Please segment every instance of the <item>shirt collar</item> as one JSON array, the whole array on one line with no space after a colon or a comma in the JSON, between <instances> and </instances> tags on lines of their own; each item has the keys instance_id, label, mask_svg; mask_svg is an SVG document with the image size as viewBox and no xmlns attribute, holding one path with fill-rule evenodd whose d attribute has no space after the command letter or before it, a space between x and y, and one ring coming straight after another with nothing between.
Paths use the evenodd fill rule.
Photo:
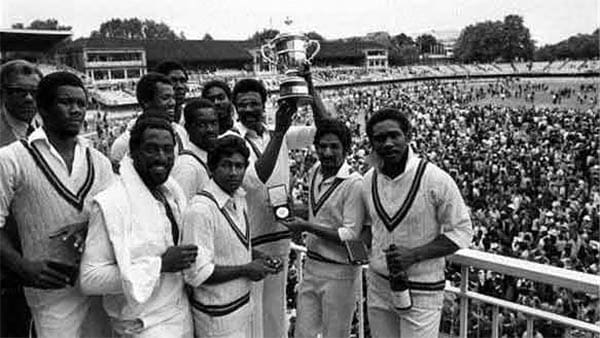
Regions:
<instances>
[{"instance_id":1,"label":"shirt collar","mask_svg":"<svg viewBox=\"0 0 600 338\"><path fill-rule=\"evenodd\" d=\"M29 135L28 140L29 144L36 142L41 142L48 146L52 148L53 147L49 141L48 137L45 131L42 127L36 129ZM87 145L87 142L82 137L78 136L76 136L76 145L83 147Z\"/></svg>"},{"instance_id":2,"label":"shirt collar","mask_svg":"<svg viewBox=\"0 0 600 338\"><path fill-rule=\"evenodd\" d=\"M248 128L240 122L239 121L234 123L234 128L238 130L242 138L246 137L246 135L247 135L252 138L262 138L253 130ZM268 134L268 125L267 125L263 123L265 130L262 137L265 137L266 134Z\"/></svg>"},{"instance_id":3,"label":"shirt collar","mask_svg":"<svg viewBox=\"0 0 600 338\"><path fill-rule=\"evenodd\" d=\"M335 176L335 178L344 179L350 177L353 172L353 170L351 166L345 161L344 161L342 165L338 170L338 171ZM319 173L322 177L322 174L320 168L319 169ZM334 177L331 177L326 180L331 179Z\"/></svg>"},{"instance_id":4,"label":"shirt collar","mask_svg":"<svg viewBox=\"0 0 600 338\"><path fill-rule=\"evenodd\" d=\"M194 143L190 141L188 145L188 149L186 149L190 151L195 155L199 157L199 158L205 162L207 162L207 155L208 155L207 151L204 150L195 145Z\"/></svg>"},{"instance_id":5,"label":"shirt collar","mask_svg":"<svg viewBox=\"0 0 600 338\"><path fill-rule=\"evenodd\" d=\"M241 187L236 190L232 196L226 193L222 188L217 185L215 181L211 179L207 185L205 190L213 195L216 201L219 208L223 208L227 203L228 201L239 198L245 198L245 191Z\"/></svg>"},{"instance_id":6,"label":"shirt collar","mask_svg":"<svg viewBox=\"0 0 600 338\"><path fill-rule=\"evenodd\" d=\"M410 171L418 165L419 161L419 157L414 152L411 146L409 144L408 148L407 163L406 163L404 172L393 179L405 176L403 175ZM384 174L380 172L383 165L383 160L380 159L375 152L372 152L372 159L374 162L374 166L383 176Z\"/></svg>"}]
</instances>

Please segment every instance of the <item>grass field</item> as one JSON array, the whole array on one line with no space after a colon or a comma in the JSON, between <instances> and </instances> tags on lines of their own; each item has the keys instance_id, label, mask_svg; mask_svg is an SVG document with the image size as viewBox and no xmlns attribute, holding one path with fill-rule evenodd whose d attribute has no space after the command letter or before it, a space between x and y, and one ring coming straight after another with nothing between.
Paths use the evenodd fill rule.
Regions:
<instances>
[{"instance_id":1,"label":"grass field","mask_svg":"<svg viewBox=\"0 0 600 338\"><path fill-rule=\"evenodd\" d=\"M536 91L534 103L526 102L524 97L518 98L508 98L504 100L497 97L492 98L490 97L471 103L471 105L485 105L492 104L513 107L557 107L579 109L588 109L592 108L596 109L600 108L597 103L595 106L589 103L589 99L585 104L580 104L577 100L576 95L572 95L569 99L563 98L561 104L552 104L552 98L551 91L557 91L561 89L569 87L579 91L580 84L596 84L597 89L595 93L587 92L588 100L592 94L599 98L600 92L600 79L596 78L540 78L538 79L521 79L520 82L523 86L527 83L535 84L544 83L548 85L548 91ZM475 87L486 86L491 81L483 82L474 82L470 85Z\"/></svg>"}]
</instances>

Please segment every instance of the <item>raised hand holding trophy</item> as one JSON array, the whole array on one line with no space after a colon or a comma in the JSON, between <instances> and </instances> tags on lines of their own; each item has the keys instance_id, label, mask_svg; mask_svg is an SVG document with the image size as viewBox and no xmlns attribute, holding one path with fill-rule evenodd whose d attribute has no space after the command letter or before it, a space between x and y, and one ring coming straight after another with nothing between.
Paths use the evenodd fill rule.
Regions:
<instances>
[{"instance_id":1,"label":"raised hand holding trophy","mask_svg":"<svg viewBox=\"0 0 600 338\"><path fill-rule=\"evenodd\" d=\"M312 60L320 50L320 43L316 40L310 40L304 33L296 33L282 32L266 44L261 47L261 53L264 59L275 65L279 73L285 75L280 84L280 88L278 101L285 100L291 98L296 98L301 102L309 102L313 100L309 92L308 85L305 79L300 74L303 64ZM291 25L292 21L288 18L285 22L288 27ZM314 46L311 56L307 56L311 46Z\"/></svg>"}]
</instances>

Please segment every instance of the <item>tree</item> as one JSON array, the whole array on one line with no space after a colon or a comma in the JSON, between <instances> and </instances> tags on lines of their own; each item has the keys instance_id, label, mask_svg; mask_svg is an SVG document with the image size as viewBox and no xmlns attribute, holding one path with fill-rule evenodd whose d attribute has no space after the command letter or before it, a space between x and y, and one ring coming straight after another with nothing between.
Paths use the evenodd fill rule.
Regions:
<instances>
[{"instance_id":1,"label":"tree","mask_svg":"<svg viewBox=\"0 0 600 338\"><path fill-rule=\"evenodd\" d=\"M262 31L258 31L254 33L251 37L249 37L248 41L252 41L258 44L263 44L271 40L275 37L280 33L279 30L273 29L263 29Z\"/></svg>"},{"instance_id":2,"label":"tree","mask_svg":"<svg viewBox=\"0 0 600 338\"><path fill-rule=\"evenodd\" d=\"M214 40L212 36L208 33L206 33L202 39L204 41L210 41Z\"/></svg>"},{"instance_id":3,"label":"tree","mask_svg":"<svg viewBox=\"0 0 600 338\"><path fill-rule=\"evenodd\" d=\"M147 19L143 21L137 18L122 19L114 18L101 24L99 30L94 31L90 34L92 38L110 38L133 39L170 39L174 40L186 38L183 34L178 35L166 24L162 22L158 23L153 20L149 20Z\"/></svg>"},{"instance_id":4,"label":"tree","mask_svg":"<svg viewBox=\"0 0 600 338\"><path fill-rule=\"evenodd\" d=\"M457 59L463 62L492 62L498 60L512 61L518 58L526 60L531 60L534 49L534 44L530 36L528 28L524 26L522 17L515 15L509 15L504 18L504 21L490 21L480 22L466 27L462 30L454 48L454 53Z\"/></svg>"},{"instance_id":5,"label":"tree","mask_svg":"<svg viewBox=\"0 0 600 338\"><path fill-rule=\"evenodd\" d=\"M455 45L454 52L455 56L462 62L491 62L500 56L502 45L502 22L498 21L485 21L474 25L470 25L463 29Z\"/></svg>"},{"instance_id":6,"label":"tree","mask_svg":"<svg viewBox=\"0 0 600 338\"><path fill-rule=\"evenodd\" d=\"M531 39L529 29L524 26L522 17L517 15L509 15L504 18L503 27L503 34L502 38L504 47L501 54L505 61L512 61L518 58L529 60L532 58L534 50L534 44Z\"/></svg>"},{"instance_id":7,"label":"tree","mask_svg":"<svg viewBox=\"0 0 600 338\"><path fill-rule=\"evenodd\" d=\"M413 39L409 36L403 33L401 33L391 38L395 46L399 47L406 46L411 46L415 45L415 43Z\"/></svg>"},{"instance_id":8,"label":"tree","mask_svg":"<svg viewBox=\"0 0 600 338\"><path fill-rule=\"evenodd\" d=\"M429 34L425 34L418 36L415 42L419 47L419 51L421 54L428 53L432 53L434 49L434 48L437 44L437 41L435 37Z\"/></svg>"},{"instance_id":9,"label":"tree","mask_svg":"<svg viewBox=\"0 0 600 338\"><path fill-rule=\"evenodd\" d=\"M580 34L576 35L552 45L546 45L536 51L534 55L534 60L547 61L551 61L559 59L590 59L598 57L598 51L600 50L599 35L600 30L597 29L590 34Z\"/></svg>"},{"instance_id":10,"label":"tree","mask_svg":"<svg viewBox=\"0 0 600 338\"><path fill-rule=\"evenodd\" d=\"M390 61L389 59L391 65L399 66L402 65L412 64L417 62L419 58L419 51L416 45L410 45L406 43L394 49L396 52L389 55Z\"/></svg>"},{"instance_id":11,"label":"tree","mask_svg":"<svg viewBox=\"0 0 600 338\"><path fill-rule=\"evenodd\" d=\"M69 31L73 28L71 26L67 26L59 25L58 21L53 18L48 19L44 20L37 19L33 21L26 27L24 27L23 23L16 23L12 25L12 28L17 29L44 30L52 30Z\"/></svg>"}]
</instances>

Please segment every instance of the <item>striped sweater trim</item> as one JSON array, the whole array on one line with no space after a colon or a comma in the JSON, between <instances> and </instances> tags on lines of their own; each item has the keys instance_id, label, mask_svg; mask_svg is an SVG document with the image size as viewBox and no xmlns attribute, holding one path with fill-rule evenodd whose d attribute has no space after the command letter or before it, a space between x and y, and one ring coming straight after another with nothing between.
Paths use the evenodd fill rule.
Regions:
<instances>
[{"instance_id":1,"label":"striped sweater trim","mask_svg":"<svg viewBox=\"0 0 600 338\"><path fill-rule=\"evenodd\" d=\"M437 291L444 290L445 288L446 281L442 280L434 282L424 282L410 281L409 279L408 284L409 289L413 290L430 291ZM375 273L375 274L387 280L389 280L389 276L376 272Z\"/></svg>"},{"instance_id":2,"label":"striped sweater trim","mask_svg":"<svg viewBox=\"0 0 600 338\"><path fill-rule=\"evenodd\" d=\"M230 303L221 305L209 305L201 303L190 296L190 304L196 309L213 317L217 317L226 315L231 313L237 310L243 306L249 303L250 298L250 294L249 292Z\"/></svg>"},{"instance_id":3,"label":"striped sweater trim","mask_svg":"<svg viewBox=\"0 0 600 338\"><path fill-rule=\"evenodd\" d=\"M20 141L28 151L36 164L50 183L55 189L59 195L65 199L70 204L78 210L82 212L84 205L86 196L90 191L93 185L95 178L95 172L89 148L86 151L87 173L85 181L76 194L72 193L59 179L36 147L27 143L24 139Z\"/></svg>"},{"instance_id":4,"label":"striped sweater trim","mask_svg":"<svg viewBox=\"0 0 600 338\"><path fill-rule=\"evenodd\" d=\"M251 242L253 247L255 246L264 244L274 242L285 239L287 239L291 238L291 231L287 230L285 231L281 231L267 234L259 236L252 238Z\"/></svg>"},{"instance_id":5,"label":"striped sweater trim","mask_svg":"<svg viewBox=\"0 0 600 338\"><path fill-rule=\"evenodd\" d=\"M244 217L246 224L246 234L242 233L233 220L227 211L223 208L219 208L217 201L214 196L210 193L206 191L202 191L197 194L207 198L213 202L220 211L238 238L247 249L250 249L250 243L249 239L250 235L249 228L249 224L246 212L244 210Z\"/></svg>"},{"instance_id":6,"label":"striped sweater trim","mask_svg":"<svg viewBox=\"0 0 600 338\"><path fill-rule=\"evenodd\" d=\"M307 257L317 261L333 264L340 265L349 265L346 263L337 261L326 257L314 251L309 250L308 252L307 250Z\"/></svg>"},{"instance_id":7,"label":"striped sweater trim","mask_svg":"<svg viewBox=\"0 0 600 338\"><path fill-rule=\"evenodd\" d=\"M385 210L380 200L377 184L377 176L378 178L377 170L374 171L372 179L371 190L372 197L375 209L388 231L391 232L399 225L406 216L416 198L423 175L427 164L426 160L422 159L419 163L409 191L404 202L395 214L391 218Z\"/></svg>"},{"instance_id":8,"label":"striped sweater trim","mask_svg":"<svg viewBox=\"0 0 600 338\"><path fill-rule=\"evenodd\" d=\"M320 166L318 166L313 175L309 189L309 199L312 213L315 218L320 209L334 192L336 188L345 180L340 178L336 177L333 182L326 191L322 194L317 201L314 193L316 176Z\"/></svg>"}]
</instances>

